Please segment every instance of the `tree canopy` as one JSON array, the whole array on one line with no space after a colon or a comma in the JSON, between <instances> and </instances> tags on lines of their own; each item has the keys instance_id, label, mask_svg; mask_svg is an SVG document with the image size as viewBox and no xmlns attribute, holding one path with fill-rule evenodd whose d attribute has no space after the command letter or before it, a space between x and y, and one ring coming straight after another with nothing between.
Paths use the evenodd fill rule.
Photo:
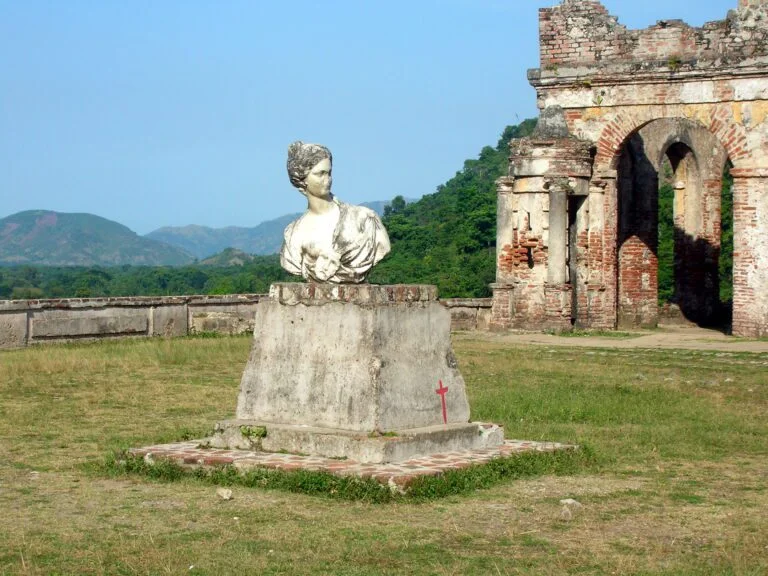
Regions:
<instances>
[{"instance_id":1,"label":"tree canopy","mask_svg":"<svg viewBox=\"0 0 768 576\"><path fill-rule=\"evenodd\" d=\"M463 168L445 184L438 186L436 192L425 196L419 201L407 205L402 197L396 197L385 210L384 221L392 242L392 253L372 272L370 280L375 283L420 283L437 284L442 297L482 297L490 295L490 286L495 277L496 221L496 179L506 174L508 163L508 146L511 139L525 136L531 133L537 121L530 118L518 125L506 127L495 147L487 146L481 150L478 158L465 161Z\"/></svg>"}]
</instances>

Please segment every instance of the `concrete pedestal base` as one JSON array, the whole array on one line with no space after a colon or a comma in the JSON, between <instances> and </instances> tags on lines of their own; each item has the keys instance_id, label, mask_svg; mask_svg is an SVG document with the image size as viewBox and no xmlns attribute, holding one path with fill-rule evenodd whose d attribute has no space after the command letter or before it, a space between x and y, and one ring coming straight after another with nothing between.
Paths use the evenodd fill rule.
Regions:
<instances>
[{"instance_id":1,"label":"concrete pedestal base","mask_svg":"<svg viewBox=\"0 0 768 576\"><path fill-rule=\"evenodd\" d=\"M248 363L242 375L235 420L220 423L209 443L211 447L313 455L374 463L393 462L440 452L477 450L502 445L504 432L498 426L469 423L469 407L464 384L451 347L449 311L438 302L436 287L421 285L396 285L392 286L280 283L271 285L269 300L260 302L256 310L254 339Z\"/></svg>"},{"instance_id":2,"label":"concrete pedestal base","mask_svg":"<svg viewBox=\"0 0 768 576\"><path fill-rule=\"evenodd\" d=\"M382 436L334 429L266 423L249 420L233 420L217 423L213 437L207 442L210 448L251 450L267 452L284 452L296 454L309 454L328 458L347 459L362 463L381 463L402 461L415 457L444 452L481 450L500 446L504 442L503 429L494 424L471 423L442 425L402 430Z\"/></svg>"}]
</instances>

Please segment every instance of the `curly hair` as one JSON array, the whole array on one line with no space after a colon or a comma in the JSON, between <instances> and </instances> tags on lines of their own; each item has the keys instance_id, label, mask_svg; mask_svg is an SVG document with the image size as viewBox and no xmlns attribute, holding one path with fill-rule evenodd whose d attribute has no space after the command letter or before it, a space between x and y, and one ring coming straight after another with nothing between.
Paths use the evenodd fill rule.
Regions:
<instances>
[{"instance_id":1,"label":"curly hair","mask_svg":"<svg viewBox=\"0 0 768 576\"><path fill-rule=\"evenodd\" d=\"M319 144L305 143L301 141L296 141L289 145L288 150L287 169L289 178L292 185L304 193L304 182L311 169L321 161L327 159L332 162L332 155L329 149Z\"/></svg>"}]
</instances>

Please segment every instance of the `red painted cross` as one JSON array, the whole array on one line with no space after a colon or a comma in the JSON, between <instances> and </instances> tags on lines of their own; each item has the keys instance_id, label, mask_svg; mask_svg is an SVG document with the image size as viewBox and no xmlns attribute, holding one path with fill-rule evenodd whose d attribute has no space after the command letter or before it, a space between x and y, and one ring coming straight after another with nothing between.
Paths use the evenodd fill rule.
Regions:
<instances>
[{"instance_id":1,"label":"red painted cross","mask_svg":"<svg viewBox=\"0 0 768 576\"><path fill-rule=\"evenodd\" d=\"M443 386L442 380L439 380L439 388L434 391L441 396L442 410L443 419L445 424L447 424L447 411L445 394L447 394L448 388Z\"/></svg>"}]
</instances>

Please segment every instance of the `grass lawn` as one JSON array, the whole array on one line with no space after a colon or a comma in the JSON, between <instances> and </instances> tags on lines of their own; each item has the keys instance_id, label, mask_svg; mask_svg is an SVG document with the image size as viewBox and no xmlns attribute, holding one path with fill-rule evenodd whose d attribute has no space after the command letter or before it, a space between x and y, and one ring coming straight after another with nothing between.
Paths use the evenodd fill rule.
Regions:
<instances>
[{"instance_id":1,"label":"grass lawn","mask_svg":"<svg viewBox=\"0 0 768 576\"><path fill-rule=\"evenodd\" d=\"M161 483L140 476L108 477L93 467L115 449L204 435L216 421L233 415L239 378L248 354L250 338L124 340L89 344L44 346L0 353L0 574L713 574L768 574L768 354L677 351L607 350L504 345L462 335L454 345L472 402L473 418L505 424L507 437L586 444L596 452L599 464L575 476L549 476L505 482L470 494L423 503L370 504L234 486L230 502L216 497L216 487L189 479ZM582 504L568 519L559 500L572 497Z\"/></svg>"}]
</instances>

